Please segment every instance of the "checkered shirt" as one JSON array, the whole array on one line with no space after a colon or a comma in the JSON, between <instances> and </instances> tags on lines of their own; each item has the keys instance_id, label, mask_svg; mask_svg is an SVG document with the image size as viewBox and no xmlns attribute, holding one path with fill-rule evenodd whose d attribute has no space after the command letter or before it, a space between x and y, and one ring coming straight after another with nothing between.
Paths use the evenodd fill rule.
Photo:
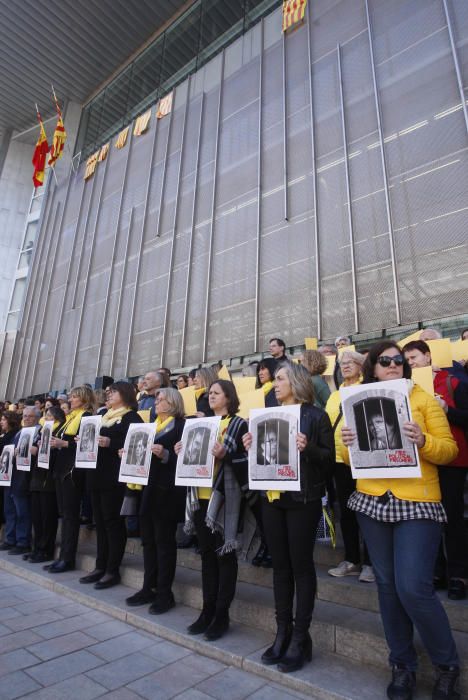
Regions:
<instances>
[{"instance_id":1,"label":"checkered shirt","mask_svg":"<svg viewBox=\"0 0 468 700\"><path fill-rule=\"evenodd\" d=\"M356 491L350 495L348 502L348 506L351 510L359 512L369 517L382 522L394 523L405 520L413 520L426 519L435 521L441 523L447 523L447 517L441 502L425 502L401 500L394 496L392 492L388 491L384 494L380 496L373 496Z\"/></svg>"}]
</instances>

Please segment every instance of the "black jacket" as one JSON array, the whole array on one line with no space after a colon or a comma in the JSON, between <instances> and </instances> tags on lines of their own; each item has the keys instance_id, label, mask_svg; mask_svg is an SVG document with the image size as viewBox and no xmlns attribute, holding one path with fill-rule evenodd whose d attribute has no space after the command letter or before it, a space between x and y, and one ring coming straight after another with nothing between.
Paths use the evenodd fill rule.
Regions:
<instances>
[{"instance_id":1,"label":"black jacket","mask_svg":"<svg viewBox=\"0 0 468 700\"><path fill-rule=\"evenodd\" d=\"M31 455L31 471L23 471L17 469L16 457L14 457L13 462L11 484L10 488L12 494L19 496L25 496L29 494L32 473L37 465L37 455ZM33 446L37 446L40 439L40 426L36 426L37 428L32 444ZM21 433L21 431L14 436L13 444L17 447Z\"/></svg>"},{"instance_id":2,"label":"black jacket","mask_svg":"<svg viewBox=\"0 0 468 700\"><path fill-rule=\"evenodd\" d=\"M205 416L210 417L215 415L209 405L208 394L208 390L200 396L200 397L196 399L197 412L203 412Z\"/></svg>"},{"instance_id":3,"label":"black jacket","mask_svg":"<svg viewBox=\"0 0 468 700\"><path fill-rule=\"evenodd\" d=\"M69 435L64 432L65 422L57 431L57 437L60 439L68 442L68 447L64 448L51 448L51 458L54 463L54 477L63 481L66 477L71 475L75 467L76 450L77 446L75 440L75 435ZM83 413L82 417L93 415L89 411ZM78 472L82 472L85 470L79 469Z\"/></svg>"},{"instance_id":4,"label":"black jacket","mask_svg":"<svg viewBox=\"0 0 468 700\"><path fill-rule=\"evenodd\" d=\"M139 414L135 411L131 410L122 417L121 420L108 427L102 426L100 430L100 436L107 437L110 439L110 445L106 448L99 447L97 455L96 469L87 470L88 487L92 490L106 490L115 488L119 484L118 480L121 460L117 452L124 446L125 440L130 424L135 423L142 423L143 421ZM126 488L122 482L122 488Z\"/></svg>"},{"instance_id":5,"label":"black jacket","mask_svg":"<svg viewBox=\"0 0 468 700\"><path fill-rule=\"evenodd\" d=\"M321 409L309 404L301 404L300 432L306 435L308 439L308 443L305 449L300 455L300 472L301 490L297 492L293 491L282 494L281 498L291 499L296 502L310 502L321 498L325 493L325 485L327 476L331 471L335 462L335 447L333 431L328 415Z\"/></svg>"},{"instance_id":6,"label":"black jacket","mask_svg":"<svg viewBox=\"0 0 468 700\"><path fill-rule=\"evenodd\" d=\"M272 407L276 407L279 405L277 400L276 397L274 387L265 395L265 407L268 408Z\"/></svg>"}]
</instances>

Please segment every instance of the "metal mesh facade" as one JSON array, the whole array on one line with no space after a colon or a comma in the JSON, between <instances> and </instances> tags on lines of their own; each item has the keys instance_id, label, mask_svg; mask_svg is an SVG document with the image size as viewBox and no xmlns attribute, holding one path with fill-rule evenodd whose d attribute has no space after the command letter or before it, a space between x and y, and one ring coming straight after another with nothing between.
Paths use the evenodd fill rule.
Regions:
<instances>
[{"instance_id":1,"label":"metal mesh facade","mask_svg":"<svg viewBox=\"0 0 468 700\"><path fill-rule=\"evenodd\" d=\"M177 368L265 350L269 337L279 335L292 345L316 334L325 339L343 333L360 333L467 312L468 300L468 185L467 170L468 6L463 0L329 0L313 0L306 24L283 39L279 11L273 12L176 89L172 114L156 123L153 117L147 134L133 138L121 151L111 146L108 157L85 184L82 170L50 190L19 333L12 358L8 395L17 396L94 380L96 375L132 376L161 365Z\"/></svg>"}]
</instances>

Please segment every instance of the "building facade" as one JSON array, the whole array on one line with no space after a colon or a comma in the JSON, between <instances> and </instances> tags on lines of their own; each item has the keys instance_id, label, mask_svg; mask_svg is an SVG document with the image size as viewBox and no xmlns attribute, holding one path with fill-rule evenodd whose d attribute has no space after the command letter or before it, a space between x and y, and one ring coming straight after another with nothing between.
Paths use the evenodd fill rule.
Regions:
<instances>
[{"instance_id":1,"label":"building facade","mask_svg":"<svg viewBox=\"0 0 468 700\"><path fill-rule=\"evenodd\" d=\"M179 368L263 351L272 335L284 337L289 345L300 344L307 335L327 339L339 334L370 334L416 322L466 315L468 307L468 188L467 167L468 7L465 0L309 0L305 23L289 35L281 34L281 9L272 10L174 87L172 112L157 121L153 105L148 131L136 137L131 126L125 147L118 150L111 126L107 124L108 156L85 181L86 162L49 185L21 317L21 326L2 362L0 378L10 398L65 388L106 373L116 377L135 376L160 365ZM96 132L93 146L102 145Z\"/></svg>"}]
</instances>

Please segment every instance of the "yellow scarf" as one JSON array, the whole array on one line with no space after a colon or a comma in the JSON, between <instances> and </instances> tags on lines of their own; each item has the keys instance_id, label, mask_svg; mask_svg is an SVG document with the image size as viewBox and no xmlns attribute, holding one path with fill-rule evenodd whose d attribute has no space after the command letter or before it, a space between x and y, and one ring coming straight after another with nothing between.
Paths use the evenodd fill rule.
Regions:
<instances>
[{"instance_id":1,"label":"yellow scarf","mask_svg":"<svg viewBox=\"0 0 468 700\"><path fill-rule=\"evenodd\" d=\"M66 434L70 436L74 436L78 434L80 425L81 419L86 409L80 408L72 411L68 414L67 419L61 431L62 434Z\"/></svg>"},{"instance_id":2,"label":"yellow scarf","mask_svg":"<svg viewBox=\"0 0 468 700\"><path fill-rule=\"evenodd\" d=\"M206 394L206 388L204 387L195 390L195 395L197 401L205 392Z\"/></svg>"},{"instance_id":3,"label":"yellow scarf","mask_svg":"<svg viewBox=\"0 0 468 700\"><path fill-rule=\"evenodd\" d=\"M157 434L165 429L170 423L170 422L174 420L174 416L170 416L162 422L159 416L158 415L155 421L156 425L156 434Z\"/></svg>"},{"instance_id":4,"label":"yellow scarf","mask_svg":"<svg viewBox=\"0 0 468 700\"><path fill-rule=\"evenodd\" d=\"M262 385L262 388L265 396L270 392L273 387L273 382L271 381L269 381Z\"/></svg>"},{"instance_id":5,"label":"yellow scarf","mask_svg":"<svg viewBox=\"0 0 468 700\"><path fill-rule=\"evenodd\" d=\"M218 432L217 439L219 442L223 443L225 434L232 417L228 415L221 420ZM207 500L211 497L212 489L211 487L198 487L198 498L201 499ZM220 464L220 460L216 460L214 467L214 478L215 480Z\"/></svg>"},{"instance_id":6,"label":"yellow scarf","mask_svg":"<svg viewBox=\"0 0 468 700\"><path fill-rule=\"evenodd\" d=\"M116 409L109 409L102 417L101 425L105 427L109 427L115 424L120 421L123 416L132 410L125 406L121 407Z\"/></svg>"}]
</instances>

